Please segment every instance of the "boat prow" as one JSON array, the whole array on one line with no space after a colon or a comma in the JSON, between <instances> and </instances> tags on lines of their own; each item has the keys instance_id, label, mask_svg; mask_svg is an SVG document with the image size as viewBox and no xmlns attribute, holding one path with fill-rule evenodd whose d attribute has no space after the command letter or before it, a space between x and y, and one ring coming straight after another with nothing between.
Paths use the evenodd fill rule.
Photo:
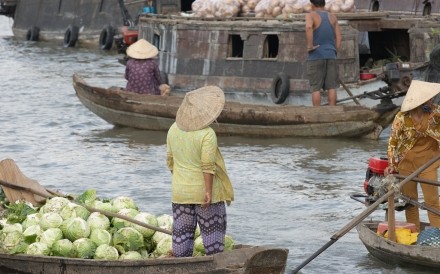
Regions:
<instances>
[{"instance_id":1,"label":"boat prow","mask_svg":"<svg viewBox=\"0 0 440 274\"><path fill-rule=\"evenodd\" d=\"M375 257L387 263L392 263L397 265L402 264L418 265L436 269L440 269L440 253L438 247L431 246L409 245L402 244L391 241L381 236L376 233L379 223L380 222L362 222L356 227L360 239L370 253Z\"/></svg>"}]
</instances>

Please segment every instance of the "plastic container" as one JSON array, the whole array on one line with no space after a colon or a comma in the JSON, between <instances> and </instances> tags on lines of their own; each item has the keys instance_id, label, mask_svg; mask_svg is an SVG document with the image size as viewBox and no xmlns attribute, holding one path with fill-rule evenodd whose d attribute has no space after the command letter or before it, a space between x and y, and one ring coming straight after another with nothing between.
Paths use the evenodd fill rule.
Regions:
<instances>
[{"instance_id":1,"label":"plastic container","mask_svg":"<svg viewBox=\"0 0 440 274\"><path fill-rule=\"evenodd\" d=\"M361 74L360 72L360 80L369 80L377 77L377 75L372 73L366 73L362 72Z\"/></svg>"},{"instance_id":2,"label":"plastic container","mask_svg":"<svg viewBox=\"0 0 440 274\"><path fill-rule=\"evenodd\" d=\"M395 223L395 228L402 228L411 229L409 230L413 233L417 232L417 230L416 225L412 223L409 223L397 221ZM378 236L379 235L383 235L387 230L388 232L388 223L386 222L381 222L383 223L379 223L377 231Z\"/></svg>"}]
</instances>

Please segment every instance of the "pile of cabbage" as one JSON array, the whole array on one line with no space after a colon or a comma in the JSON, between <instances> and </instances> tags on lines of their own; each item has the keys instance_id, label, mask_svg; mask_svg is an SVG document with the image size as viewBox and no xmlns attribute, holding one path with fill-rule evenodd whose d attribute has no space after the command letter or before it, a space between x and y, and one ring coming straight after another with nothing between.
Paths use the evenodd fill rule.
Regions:
<instances>
[{"instance_id":1,"label":"pile of cabbage","mask_svg":"<svg viewBox=\"0 0 440 274\"><path fill-rule=\"evenodd\" d=\"M171 235L153 230L116 217L112 218L98 212L89 212L85 207L78 204L86 205L97 209L120 214L149 225L172 231L172 216L165 214L157 216L147 212L141 212L132 198L124 196L120 196L110 200L102 200L96 197L96 190L88 190L76 198L75 203L64 197L55 197L47 200L43 206L36 208L26 202L18 202L8 205L7 214L0 222L0 253L48 256L57 256L74 258L112 260L135 260L168 256L172 254L172 239ZM205 252L199 227L197 227L193 256L203 256ZM225 239L225 251L233 248L234 240L228 235Z\"/></svg>"}]
</instances>

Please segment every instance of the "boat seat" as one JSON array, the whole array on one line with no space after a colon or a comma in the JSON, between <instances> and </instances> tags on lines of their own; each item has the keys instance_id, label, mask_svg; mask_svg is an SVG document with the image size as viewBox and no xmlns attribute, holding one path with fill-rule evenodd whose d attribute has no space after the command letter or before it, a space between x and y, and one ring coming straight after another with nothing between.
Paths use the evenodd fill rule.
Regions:
<instances>
[{"instance_id":1,"label":"boat seat","mask_svg":"<svg viewBox=\"0 0 440 274\"><path fill-rule=\"evenodd\" d=\"M405 228L410 229L412 233L418 232L417 229L416 225L412 223L409 223L398 221L395 222L395 227L396 229L401 228ZM379 223L377 231L378 236L379 235L384 235L385 232L388 231L388 222L381 222L383 223Z\"/></svg>"}]
</instances>

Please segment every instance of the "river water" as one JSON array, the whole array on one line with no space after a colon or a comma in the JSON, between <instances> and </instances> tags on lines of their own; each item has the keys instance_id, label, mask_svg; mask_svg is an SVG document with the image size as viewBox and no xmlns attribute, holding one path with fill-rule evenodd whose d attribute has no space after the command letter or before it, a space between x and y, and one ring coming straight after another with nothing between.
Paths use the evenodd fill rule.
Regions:
<instances>
[{"instance_id":1,"label":"river water","mask_svg":"<svg viewBox=\"0 0 440 274\"><path fill-rule=\"evenodd\" d=\"M106 198L127 195L135 199L141 209L157 215L164 213L170 214L170 174L165 165L166 133L113 127L87 110L76 97L72 85L72 74L78 73L91 83L104 87L126 85L123 77L124 67L117 62L118 54L88 49L62 47L61 43L24 42L14 39L11 30L12 21L0 16L0 73L2 82L0 92L0 160L8 158L15 160L23 173L48 188L58 190L64 193L81 193L87 189L96 189L99 197ZM349 194L361 192L369 157L385 156L389 131L385 130L377 141L350 139L254 139L231 137L219 137L219 142L235 191L236 200L228 209L228 233L239 243L258 245L271 245L290 249L286 274L299 265L327 243L331 237L365 209L364 205L351 199ZM372 257L359 240L356 230L352 229L302 269L300 273L435 273L431 270L414 267L397 267L386 264ZM385 212L375 211L367 218L382 219ZM398 214L397 218L403 220L403 216Z\"/></svg>"}]
</instances>

